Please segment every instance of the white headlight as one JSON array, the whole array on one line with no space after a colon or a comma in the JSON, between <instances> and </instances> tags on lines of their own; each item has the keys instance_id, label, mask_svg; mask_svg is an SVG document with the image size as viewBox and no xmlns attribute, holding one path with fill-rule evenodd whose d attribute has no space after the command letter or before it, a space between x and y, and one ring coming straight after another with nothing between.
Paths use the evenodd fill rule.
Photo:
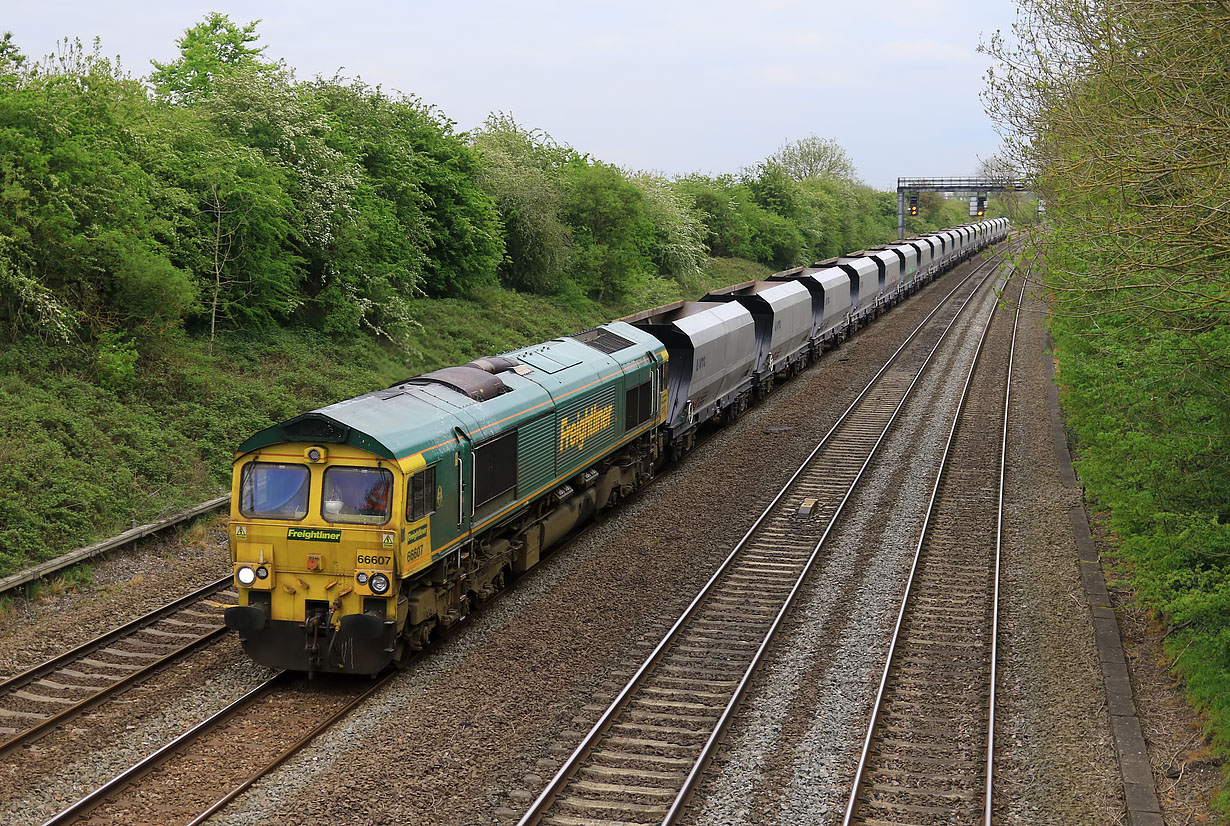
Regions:
<instances>
[{"instance_id":1,"label":"white headlight","mask_svg":"<svg viewBox=\"0 0 1230 826\"><path fill-rule=\"evenodd\" d=\"M251 586L255 581L256 577L256 573L253 568L244 565L237 570L236 576L240 584L244 586Z\"/></svg>"},{"instance_id":2,"label":"white headlight","mask_svg":"<svg viewBox=\"0 0 1230 826\"><path fill-rule=\"evenodd\" d=\"M371 576L369 582L369 587L373 594L381 595L389 591L390 584L390 580L384 573L378 573Z\"/></svg>"}]
</instances>

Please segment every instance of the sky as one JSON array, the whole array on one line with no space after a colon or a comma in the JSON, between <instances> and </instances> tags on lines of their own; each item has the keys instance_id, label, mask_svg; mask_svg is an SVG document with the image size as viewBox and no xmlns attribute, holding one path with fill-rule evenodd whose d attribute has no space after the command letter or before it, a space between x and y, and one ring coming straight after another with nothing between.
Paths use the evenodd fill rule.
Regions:
<instances>
[{"instance_id":1,"label":"sky","mask_svg":"<svg viewBox=\"0 0 1230 826\"><path fill-rule=\"evenodd\" d=\"M422 98L465 130L480 125L490 112L501 111L591 156L627 168L673 175L735 173L762 160L786 142L814 135L835 140L848 152L867 184L895 190L897 177L971 175L1000 142L978 98L990 60L976 49L997 30L1009 30L1016 14L1013 0L861 0L784 0L591 2L536 0L510 2L263 0L248 2L150 0L0 0L0 30L12 31L16 45L31 58L48 54L66 36L89 44L98 36L104 56L119 56L129 73L145 76L152 60L175 60L179 36L214 10L243 25L254 20L267 58L284 60L300 79L339 74Z\"/></svg>"}]
</instances>

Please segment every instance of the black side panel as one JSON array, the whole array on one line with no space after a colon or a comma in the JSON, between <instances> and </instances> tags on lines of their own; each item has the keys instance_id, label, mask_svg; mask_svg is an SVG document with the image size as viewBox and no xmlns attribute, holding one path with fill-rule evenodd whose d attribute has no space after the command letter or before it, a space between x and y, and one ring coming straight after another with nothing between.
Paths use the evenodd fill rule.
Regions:
<instances>
[{"instance_id":1,"label":"black side panel","mask_svg":"<svg viewBox=\"0 0 1230 826\"><path fill-rule=\"evenodd\" d=\"M477 510L498 497L515 489L517 476L517 438L516 431L510 431L494 439L489 440L474 447L474 506Z\"/></svg>"}]
</instances>

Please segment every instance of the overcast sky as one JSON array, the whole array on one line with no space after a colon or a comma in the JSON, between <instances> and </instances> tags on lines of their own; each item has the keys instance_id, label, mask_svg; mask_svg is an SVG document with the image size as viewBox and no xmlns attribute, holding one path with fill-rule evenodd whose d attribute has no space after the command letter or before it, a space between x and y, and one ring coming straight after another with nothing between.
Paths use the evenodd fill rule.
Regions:
<instances>
[{"instance_id":1,"label":"overcast sky","mask_svg":"<svg viewBox=\"0 0 1230 826\"><path fill-rule=\"evenodd\" d=\"M1015 16L1013 0L920 0L700 1L688 0L600 3L519 0L515 2L402 2L295 0L220 3L191 0L91 0L0 0L0 28L13 31L16 45L31 58L45 55L64 37L101 38L102 53L119 56L134 75L148 74L151 59L174 60L178 36L214 9L243 24L256 19L267 57L285 60L301 79L340 72L383 87L417 95L468 130L492 111L503 111L594 157L626 167L672 174L735 172L766 157L784 142L812 134L835 139L848 151L867 183L894 190L897 177L969 175L1000 144L978 98L988 60L975 49L997 29L1008 30Z\"/></svg>"}]
</instances>

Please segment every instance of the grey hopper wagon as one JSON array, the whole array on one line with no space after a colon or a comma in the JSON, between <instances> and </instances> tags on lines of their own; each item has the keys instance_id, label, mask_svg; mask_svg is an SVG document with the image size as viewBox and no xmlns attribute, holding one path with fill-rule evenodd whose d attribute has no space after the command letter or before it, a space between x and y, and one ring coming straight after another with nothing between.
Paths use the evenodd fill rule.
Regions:
<instances>
[{"instance_id":1,"label":"grey hopper wagon","mask_svg":"<svg viewBox=\"0 0 1230 826\"><path fill-rule=\"evenodd\" d=\"M851 281L846 272L840 268L800 267L770 275L771 281L793 281L804 286L812 296L812 324L810 336L814 353L818 355L824 347L845 337L849 329L852 306Z\"/></svg>"},{"instance_id":2,"label":"grey hopper wagon","mask_svg":"<svg viewBox=\"0 0 1230 826\"><path fill-rule=\"evenodd\" d=\"M936 249L936 258L937 272L946 272L955 263L955 235L948 231L939 231L926 236L931 239Z\"/></svg>"},{"instance_id":3,"label":"grey hopper wagon","mask_svg":"<svg viewBox=\"0 0 1230 826\"><path fill-rule=\"evenodd\" d=\"M898 253L902 258L902 276L900 288L903 292L912 292L914 288L914 283L920 272L925 272L924 256L919 247L908 241L892 245L888 248ZM925 242L922 246L926 248L926 258L930 257L930 247Z\"/></svg>"},{"instance_id":4,"label":"grey hopper wagon","mask_svg":"<svg viewBox=\"0 0 1230 826\"><path fill-rule=\"evenodd\" d=\"M851 298L851 322L862 323L874 313L879 297L879 268L875 262L865 257L845 257L819 262L816 266L820 270L832 268L845 273L850 284Z\"/></svg>"},{"instance_id":5,"label":"grey hopper wagon","mask_svg":"<svg viewBox=\"0 0 1230 826\"><path fill-rule=\"evenodd\" d=\"M941 231L932 234L932 238L939 240L941 247L939 265L942 270L946 270L955 262L956 250L956 237L954 233L950 231Z\"/></svg>"},{"instance_id":6,"label":"grey hopper wagon","mask_svg":"<svg viewBox=\"0 0 1230 826\"><path fill-rule=\"evenodd\" d=\"M962 260L969 255L971 244L971 233L967 227L958 227L953 230L957 237L956 252L958 260Z\"/></svg>"},{"instance_id":7,"label":"grey hopper wagon","mask_svg":"<svg viewBox=\"0 0 1230 826\"><path fill-rule=\"evenodd\" d=\"M757 353L755 326L752 315L738 302L688 302L680 301L621 319L657 338L667 348L669 404L665 428L672 447L678 452L690 448L697 427L750 394Z\"/></svg>"},{"instance_id":8,"label":"grey hopper wagon","mask_svg":"<svg viewBox=\"0 0 1230 826\"><path fill-rule=\"evenodd\" d=\"M953 240L953 262L958 262L965 257L966 233L959 227L955 227L948 231Z\"/></svg>"},{"instance_id":9,"label":"grey hopper wagon","mask_svg":"<svg viewBox=\"0 0 1230 826\"><path fill-rule=\"evenodd\" d=\"M751 313L755 324L757 354L753 372L756 383L762 395L769 391L775 378L795 373L804 366L808 357L812 324L812 297L805 286L791 282L764 281L744 283L709 293L701 300L708 302L736 302Z\"/></svg>"},{"instance_id":10,"label":"grey hopper wagon","mask_svg":"<svg viewBox=\"0 0 1230 826\"><path fill-rule=\"evenodd\" d=\"M941 245L939 239L929 235L924 235L908 239L904 242L915 248L918 252L919 258L917 279L927 280L938 271L941 259Z\"/></svg>"},{"instance_id":11,"label":"grey hopper wagon","mask_svg":"<svg viewBox=\"0 0 1230 826\"><path fill-rule=\"evenodd\" d=\"M892 247L884 246L879 246L862 251L858 254L874 262L879 271L878 278L879 290L882 301L888 301L895 297L901 286L903 280L905 259L905 253Z\"/></svg>"}]
</instances>

